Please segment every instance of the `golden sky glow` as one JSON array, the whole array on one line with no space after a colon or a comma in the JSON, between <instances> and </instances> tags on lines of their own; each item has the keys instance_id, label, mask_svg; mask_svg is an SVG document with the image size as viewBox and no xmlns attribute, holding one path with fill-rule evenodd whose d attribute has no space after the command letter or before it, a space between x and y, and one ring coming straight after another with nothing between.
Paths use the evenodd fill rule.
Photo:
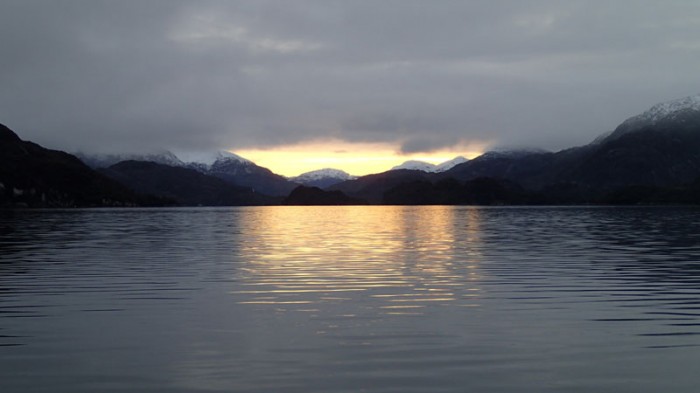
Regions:
<instances>
[{"instance_id":1,"label":"golden sky glow","mask_svg":"<svg viewBox=\"0 0 700 393\"><path fill-rule=\"evenodd\" d=\"M334 140L327 140L263 149L255 149L237 150L233 152L279 174L286 176L295 176L309 171L326 168L340 169L357 176L383 172L408 160L418 160L438 164L452 159L460 155L470 159L482 154L488 144L482 143L463 143L447 149L427 153L405 154L400 153L397 145L386 143L356 143Z\"/></svg>"}]
</instances>

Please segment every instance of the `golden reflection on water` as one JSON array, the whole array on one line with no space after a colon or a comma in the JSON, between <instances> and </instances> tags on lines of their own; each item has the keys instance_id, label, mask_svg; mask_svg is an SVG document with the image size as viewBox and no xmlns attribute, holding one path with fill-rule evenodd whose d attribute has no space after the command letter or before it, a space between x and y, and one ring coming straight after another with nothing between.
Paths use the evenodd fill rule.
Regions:
<instances>
[{"instance_id":1,"label":"golden reflection on water","mask_svg":"<svg viewBox=\"0 0 700 393\"><path fill-rule=\"evenodd\" d=\"M275 305L278 309L311 312L320 304L357 300L359 294L373 300L371 307L392 315L415 315L428 306L460 301L474 306L478 296L480 249L480 215L478 209L449 207L352 207L281 207L256 209L253 219L243 223L241 256L245 262L237 274L244 289L233 292L241 297L240 304Z\"/></svg>"}]
</instances>

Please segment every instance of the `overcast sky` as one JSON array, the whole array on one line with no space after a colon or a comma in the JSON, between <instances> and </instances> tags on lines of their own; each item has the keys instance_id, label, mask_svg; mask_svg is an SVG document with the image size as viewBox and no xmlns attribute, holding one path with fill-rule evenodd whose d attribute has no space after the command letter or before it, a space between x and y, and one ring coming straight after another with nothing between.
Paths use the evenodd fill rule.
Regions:
<instances>
[{"instance_id":1,"label":"overcast sky","mask_svg":"<svg viewBox=\"0 0 700 393\"><path fill-rule=\"evenodd\" d=\"M382 1L282 0L278 1L4 0L0 2L0 120L23 137L50 147L70 150L133 151L148 149L244 149L289 144L331 137L351 142L389 142L406 152L422 152L475 141L488 142L493 146L531 146L553 150L584 144L658 102L700 93L700 5L699 1L558 1Z\"/></svg>"}]
</instances>

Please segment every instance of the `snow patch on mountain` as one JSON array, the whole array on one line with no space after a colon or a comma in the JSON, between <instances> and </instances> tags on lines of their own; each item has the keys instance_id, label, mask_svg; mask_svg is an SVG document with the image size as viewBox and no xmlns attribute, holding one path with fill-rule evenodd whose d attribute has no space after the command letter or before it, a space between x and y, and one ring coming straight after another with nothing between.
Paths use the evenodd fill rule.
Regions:
<instances>
[{"instance_id":1,"label":"snow patch on mountain","mask_svg":"<svg viewBox=\"0 0 700 393\"><path fill-rule=\"evenodd\" d=\"M198 151L189 151L177 152L178 157L184 162L188 164L199 164L210 167L218 161L229 161L227 160L237 161L241 163L252 163L251 161L228 151L219 150L221 151L206 152Z\"/></svg>"},{"instance_id":2,"label":"snow patch on mountain","mask_svg":"<svg viewBox=\"0 0 700 393\"><path fill-rule=\"evenodd\" d=\"M624 121L618 128L630 131L646 126L652 126L662 121L675 119L678 115L692 111L700 111L700 94L683 98L660 103L655 105L643 113L632 117Z\"/></svg>"},{"instance_id":3,"label":"snow patch on mountain","mask_svg":"<svg viewBox=\"0 0 700 393\"><path fill-rule=\"evenodd\" d=\"M344 171L336 169L330 168L321 169L307 172L295 177L291 177L289 180L301 183L320 180L323 179L330 178L342 180L342 181L355 179L356 177L351 175Z\"/></svg>"},{"instance_id":4,"label":"snow patch on mountain","mask_svg":"<svg viewBox=\"0 0 700 393\"><path fill-rule=\"evenodd\" d=\"M165 150L157 152L141 154L132 153L112 154L88 154L79 152L74 154L89 166L95 168L106 168L119 162L131 160L138 161L148 161L171 166L180 167L189 167L205 173L216 166L231 164L241 164L241 166L248 166L253 165L252 161L246 159L233 153L226 151L215 151L211 152L193 151L178 151L175 153Z\"/></svg>"},{"instance_id":5,"label":"snow patch on mountain","mask_svg":"<svg viewBox=\"0 0 700 393\"><path fill-rule=\"evenodd\" d=\"M131 153L117 154L90 154L79 152L74 154L87 165L93 168L106 168L122 161L147 161L172 166L185 166L185 163L170 151L161 151L142 154Z\"/></svg>"},{"instance_id":6,"label":"snow patch on mountain","mask_svg":"<svg viewBox=\"0 0 700 393\"><path fill-rule=\"evenodd\" d=\"M353 180L358 177L353 176L344 171L330 168L322 169L304 173L298 176L289 178L290 181L301 184L306 186L310 186L324 188L349 180Z\"/></svg>"},{"instance_id":7,"label":"snow patch on mountain","mask_svg":"<svg viewBox=\"0 0 700 393\"><path fill-rule=\"evenodd\" d=\"M691 115L697 115L700 111L700 94L683 98L660 103L655 105L648 110L640 114L627 119L615 129L613 133L599 137L594 143L600 143L616 139L622 136L642 129L646 127L653 127L662 122L685 121L684 116Z\"/></svg>"},{"instance_id":8,"label":"snow patch on mountain","mask_svg":"<svg viewBox=\"0 0 700 393\"><path fill-rule=\"evenodd\" d=\"M417 170L430 173L434 173L443 172L448 170L455 166L468 161L469 160L461 156L458 156L451 160L442 163L437 165L422 161L414 160L410 160L405 162L400 165L391 168L391 170Z\"/></svg>"},{"instance_id":9,"label":"snow patch on mountain","mask_svg":"<svg viewBox=\"0 0 700 393\"><path fill-rule=\"evenodd\" d=\"M409 160L399 165L392 167L391 170L417 170L427 172L434 172L437 165L417 160Z\"/></svg>"},{"instance_id":10,"label":"snow patch on mountain","mask_svg":"<svg viewBox=\"0 0 700 393\"><path fill-rule=\"evenodd\" d=\"M468 159L462 156L459 156L447 161L440 164L435 167L435 172L443 172L448 170L452 168L457 165L464 163L468 161Z\"/></svg>"},{"instance_id":11,"label":"snow patch on mountain","mask_svg":"<svg viewBox=\"0 0 700 393\"><path fill-rule=\"evenodd\" d=\"M632 120L648 122L653 124L661 120L674 115L679 112L689 110L700 111L700 95L695 95L687 97L657 104L643 113L628 120Z\"/></svg>"}]
</instances>

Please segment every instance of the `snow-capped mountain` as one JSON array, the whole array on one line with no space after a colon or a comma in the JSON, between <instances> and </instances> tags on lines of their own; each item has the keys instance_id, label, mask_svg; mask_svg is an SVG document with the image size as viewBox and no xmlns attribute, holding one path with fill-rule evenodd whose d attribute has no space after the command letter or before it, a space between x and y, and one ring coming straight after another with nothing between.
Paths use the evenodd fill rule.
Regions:
<instances>
[{"instance_id":1,"label":"snow-capped mountain","mask_svg":"<svg viewBox=\"0 0 700 393\"><path fill-rule=\"evenodd\" d=\"M700 94L657 104L641 114L626 120L623 124L628 123L634 123L639 122L655 124L660 121L675 116L684 111L700 111Z\"/></svg>"},{"instance_id":2,"label":"snow-capped mountain","mask_svg":"<svg viewBox=\"0 0 700 393\"><path fill-rule=\"evenodd\" d=\"M468 161L469 160L462 156L459 156L447 161L440 164L435 167L435 172L443 172L448 170L452 168L457 165L464 163Z\"/></svg>"},{"instance_id":3,"label":"snow-capped mountain","mask_svg":"<svg viewBox=\"0 0 700 393\"><path fill-rule=\"evenodd\" d=\"M391 170L416 170L426 172L435 172L436 165L422 161L414 160L409 160L399 165L392 167Z\"/></svg>"},{"instance_id":4,"label":"snow-capped mountain","mask_svg":"<svg viewBox=\"0 0 700 393\"><path fill-rule=\"evenodd\" d=\"M185 166L185 163L174 154L172 152L164 150L163 151L141 154L132 153L120 154L91 154L79 152L75 154L79 159L92 168L106 168L123 161L147 161L172 166Z\"/></svg>"},{"instance_id":5,"label":"snow-capped mountain","mask_svg":"<svg viewBox=\"0 0 700 393\"><path fill-rule=\"evenodd\" d=\"M146 161L176 167L183 167L196 170L201 173L217 177L231 184L252 188L257 192L273 196L286 196L297 184L291 182L279 175L272 173L269 169L261 167L251 161L232 153L225 151L202 152L178 151L177 155L169 151L147 154L108 154L104 155L78 153L77 155L84 163L94 168L107 168L120 162L127 161Z\"/></svg>"},{"instance_id":6,"label":"snow-capped mountain","mask_svg":"<svg viewBox=\"0 0 700 393\"><path fill-rule=\"evenodd\" d=\"M461 156L458 156L451 160L442 163L437 165L425 162L424 161L412 160L407 161L400 165L391 168L391 170L417 170L430 173L437 173L446 171L450 169L455 166L468 161L467 159Z\"/></svg>"},{"instance_id":7,"label":"snow-capped mountain","mask_svg":"<svg viewBox=\"0 0 700 393\"><path fill-rule=\"evenodd\" d=\"M142 154L134 153L112 154L89 154L80 152L75 154L77 156L88 165L94 168L106 168L119 162L132 160L135 161L144 161L178 167L189 167L204 172L211 170L216 165L223 165L230 162L234 162L249 165L254 165L253 162L237 155L224 150L209 152L178 151L175 153L166 150Z\"/></svg>"},{"instance_id":8,"label":"snow-capped mountain","mask_svg":"<svg viewBox=\"0 0 700 393\"><path fill-rule=\"evenodd\" d=\"M194 152L190 151L186 152L177 152L177 156L185 163L188 164L202 165L208 167L210 167L219 161L234 160L243 163L252 163L251 161L228 151L218 150L220 151L206 152Z\"/></svg>"},{"instance_id":9,"label":"snow-capped mountain","mask_svg":"<svg viewBox=\"0 0 700 393\"><path fill-rule=\"evenodd\" d=\"M219 150L220 151L200 152L185 151L176 153L188 168L194 169L202 173L221 172L223 167L233 174L240 172L250 171L250 168L255 165L253 162L235 154L227 151Z\"/></svg>"},{"instance_id":10,"label":"snow-capped mountain","mask_svg":"<svg viewBox=\"0 0 700 393\"><path fill-rule=\"evenodd\" d=\"M347 180L351 180L357 178L344 171L330 168L325 168L323 169L317 170L304 173L298 176L289 178L289 180L303 185L324 188L328 187Z\"/></svg>"},{"instance_id":11,"label":"snow-capped mountain","mask_svg":"<svg viewBox=\"0 0 700 393\"><path fill-rule=\"evenodd\" d=\"M629 118L619 125L613 133L608 136L607 140L615 139L628 133L650 127L657 127L664 124L671 125L673 129L684 123L694 122L694 118L700 117L700 94L696 95L683 98L660 103L655 105L646 111L638 115Z\"/></svg>"},{"instance_id":12,"label":"snow-capped mountain","mask_svg":"<svg viewBox=\"0 0 700 393\"><path fill-rule=\"evenodd\" d=\"M178 154L183 160L188 168L194 169L205 174L212 175L232 184L252 188L256 191L270 196L286 196L296 185L283 177L272 172L268 169L257 165L251 161L228 151L217 151L213 152L182 152Z\"/></svg>"}]
</instances>

